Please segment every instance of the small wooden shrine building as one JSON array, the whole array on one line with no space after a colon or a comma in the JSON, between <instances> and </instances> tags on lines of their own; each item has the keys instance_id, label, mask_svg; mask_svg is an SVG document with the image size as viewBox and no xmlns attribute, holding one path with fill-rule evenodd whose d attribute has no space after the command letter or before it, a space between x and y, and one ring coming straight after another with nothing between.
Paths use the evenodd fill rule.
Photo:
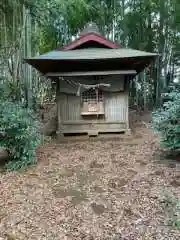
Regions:
<instances>
[{"instance_id":1,"label":"small wooden shrine building","mask_svg":"<svg viewBox=\"0 0 180 240\"><path fill-rule=\"evenodd\" d=\"M157 54L141 51L125 48L107 39L101 35L97 26L93 23L89 23L80 36L80 37L68 45L40 56L26 59L27 62L46 76L56 81L57 85L57 113L58 119L57 136L63 136L64 134L83 133L90 135L95 135L106 132L129 132L128 102L129 94L129 82L155 59Z\"/></svg>"}]
</instances>

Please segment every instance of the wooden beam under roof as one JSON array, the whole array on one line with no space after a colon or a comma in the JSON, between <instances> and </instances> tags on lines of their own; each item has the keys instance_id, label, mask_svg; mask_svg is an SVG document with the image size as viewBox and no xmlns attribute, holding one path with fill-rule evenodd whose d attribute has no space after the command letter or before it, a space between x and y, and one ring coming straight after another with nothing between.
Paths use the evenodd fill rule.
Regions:
<instances>
[{"instance_id":1,"label":"wooden beam under roof","mask_svg":"<svg viewBox=\"0 0 180 240\"><path fill-rule=\"evenodd\" d=\"M103 76L108 75L133 75L134 73L134 75L138 72L135 70L116 70L112 71L93 71L77 72L59 72L53 73L55 72L50 72L45 74L46 77L60 77L77 76L90 76L105 75Z\"/></svg>"}]
</instances>

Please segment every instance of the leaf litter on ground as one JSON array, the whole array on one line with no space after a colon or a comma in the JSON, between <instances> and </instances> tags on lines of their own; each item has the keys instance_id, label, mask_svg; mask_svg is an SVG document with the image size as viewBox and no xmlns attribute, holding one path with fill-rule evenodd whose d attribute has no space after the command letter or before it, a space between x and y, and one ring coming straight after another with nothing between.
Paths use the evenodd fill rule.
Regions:
<instances>
[{"instance_id":1,"label":"leaf litter on ground","mask_svg":"<svg viewBox=\"0 0 180 240\"><path fill-rule=\"evenodd\" d=\"M28 172L0 173L0 237L5 240L13 239L20 240L48 239L63 240L80 239L91 240L103 240L126 239L130 240L169 239L179 239L180 235L179 230L174 227L167 224L167 217L162 204L164 189L171 191L173 195L180 199L180 163L174 163L176 167L172 168L166 162L160 161L159 153L160 151L158 138L152 132L150 128L140 127L130 136L108 137L82 141L69 141L62 144L54 142L42 146L38 151L38 165L29 169Z\"/></svg>"}]
</instances>

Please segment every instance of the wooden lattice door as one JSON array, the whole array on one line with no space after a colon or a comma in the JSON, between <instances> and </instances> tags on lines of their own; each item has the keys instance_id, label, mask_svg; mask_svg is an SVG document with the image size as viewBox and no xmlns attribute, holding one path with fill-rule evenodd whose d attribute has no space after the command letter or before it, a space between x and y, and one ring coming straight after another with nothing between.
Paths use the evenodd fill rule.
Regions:
<instances>
[{"instance_id":1,"label":"wooden lattice door","mask_svg":"<svg viewBox=\"0 0 180 240\"><path fill-rule=\"evenodd\" d=\"M96 88L91 88L91 89L84 91L81 96L82 106L82 108L81 115L103 115L104 113L104 97L103 93L100 89Z\"/></svg>"}]
</instances>

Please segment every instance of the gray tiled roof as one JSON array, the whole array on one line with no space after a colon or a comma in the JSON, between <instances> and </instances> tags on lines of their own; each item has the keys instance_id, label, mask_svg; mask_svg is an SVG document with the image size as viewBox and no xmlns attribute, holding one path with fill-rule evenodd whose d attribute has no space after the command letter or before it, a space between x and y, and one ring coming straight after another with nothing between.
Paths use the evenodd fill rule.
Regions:
<instances>
[{"instance_id":1,"label":"gray tiled roof","mask_svg":"<svg viewBox=\"0 0 180 240\"><path fill-rule=\"evenodd\" d=\"M87 49L82 49L66 51L57 51L59 50L49 52L45 54L38 56L39 57L30 58L28 59L41 60L79 60L108 59L116 59L129 58L148 57L153 57L157 56L157 54L148 52L131 49L125 48L116 49L96 48L85 48Z\"/></svg>"}]
</instances>

